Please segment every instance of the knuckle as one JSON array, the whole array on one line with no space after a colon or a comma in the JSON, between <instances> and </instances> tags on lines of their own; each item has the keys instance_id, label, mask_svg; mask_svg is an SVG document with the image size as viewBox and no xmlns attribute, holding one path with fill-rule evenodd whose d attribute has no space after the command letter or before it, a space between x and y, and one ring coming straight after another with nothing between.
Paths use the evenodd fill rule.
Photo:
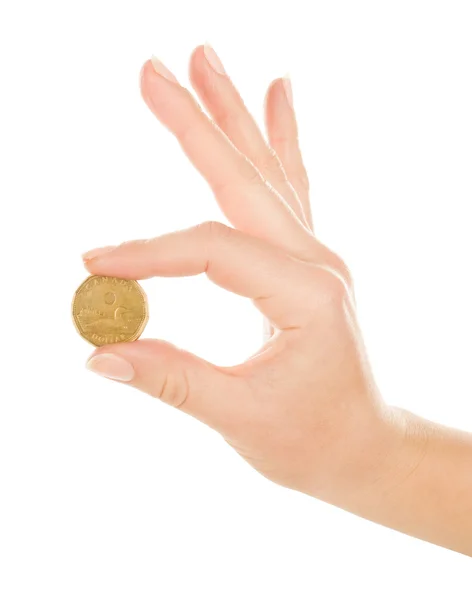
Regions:
<instances>
[{"instance_id":1,"label":"knuckle","mask_svg":"<svg viewBox=\"0 0 472 600\"><path fill-rule=\"evenodd\" d=\"M332 306L342 306L348 295L348 289L345 281L341 278L336 270L330 267L323 266L317 268L316 283L317 297L321 300L322 298L322 304L328 304Z\"/></svg>"},{"instance_id":2,"label":"knuckle","mask_svg":"<svg viewBox=\"0 0 472 600\"><path fill-rule=\"evenodd\" d=\"M250 160L246 156L241 154L235 161L231 170L226 177L217 182L212 184L212 188L215 196L220 196L229 193L233 193L249 186L265 186L265 181L260 172Z\"/></svg>"},{"instance_id":3,"label":"knuckle","mask_svg":"<svg viewBox=\"0 0 472 600\"><path fill-rule=\"evenodd\" d=\"M277 147L279 150L289 145L293 138L286 133L282 132L272 132L270 139L272 145Z\"/></svg>"},{"instance_id":4,"label":"knuckle","mask_svg":"<svg viewBox=\"0 0 472 600\"><path fill-rule=\"evenodd\" d=\"M353 286L353 277L350 269L343 259L336 254L333 254L333 264L334 268L348 286L351 287Z\"/></svg>"},{"instance_id":5,"label":"knuckle","mask_svg":"<svg viewBox=\"0 0 472 600\"><path fill-rule=\"evenodd\" d=\"M206 259L206 263L203 271L210 277L210 273L214 259L218 256L218 252L225 243L229 236L233 235L233 230L229 227L217 221L207 221L197 226L197 236L199 232L201 237L198 241L202 243Z\"/></svg>"},{"instance_id":6,"label":"knuckle","mask_svg":"<svg viewBox=\"0 0 472 600\"><path fill-rule=\"evenodd\" d=\"M264 181L259 171L250 160L246 156L242 156L238 166L239 175L241 176L245 183L248 183L256 185L263 185Z\"/></svg>"},{"instance_id":7,"label":"knuckle","mask_svg":"<svg viewBox=\"0 0 472 600\"><path fill-rule=\"evenodd\" d=\"M277 154L273 148L268 148L268 151L265 157L263 158L258 166L261 172L267 179L271 180L276 180L285 181L286 177L280 160Z\"/></svg>"},{"instance_id":8,"label":"knuckle","mask_svg":"<svg viewBox=\"0 0 472 600\"><path fill-rule=\"evenodd\" d=\"M218 127L228 134L236 130L244 130L245 128L243 125L241 115L235 112L228 110L223 109L220 113L215 115L215 120Z\"/></svg>"},{"instance_id":9,"label":"knuckle","mask_svg":"<svg viewBox=\"0 0 472 600\"><path fill-rule=\"evenodd\" d=\"M308 262L316 264L326 265L328 270L334 272L338 278L341 278L345 285L347 285L350 289L353 285L353 279L352 274L348 266L340 256L325 245L315 238L313 238L313 242L310 248L308 248Z\"/></svg>"},{"instance_id":10,"label":"knuckle","mask_svg":"<svg viewBox=\"0 0 472 600\"><path fill-rule=\"evenodd\" d=\"M157 396L164 402L175 408L182 408L187 402L189 395L189 387L187 378L184 372L169 372L164 377L159 387Z\"/></svg>"},{"instance_id":11,"label":"knuckle","mask_svg":"<svg viewBox=\"0 0 472 600\"><path fill-rule=\"evenodd\" d=\"M192 125L187 125L179 129L175 134L179 142L184 148L188 146L193 139L198 138L200 132L199 130L200 124L198 121L191 124Z\"/></svg>"},{"instance_id":12,"label":"knuckle","mask_svg":"<svg viewBox=\"0 0 472 600\"><path fill-rule=\"evenodd\" d=\"M331 279L330 283L328 287L329 297L335 304L339 304L345 300L347 296L347 289L346 285L342 279L335 275Z\"/></svg>"},{"instance_id":13,"label":"knuckle","mask_svg":"<svg viewBox=\"0 0 472 600\"><path fill-rule=\"evenodd\" d=\"M219 239L226 237L231 234L231 228L218 221L207 221L198 226L203 232L204 236L210 240Z\"/></svg>"}]
</instances>

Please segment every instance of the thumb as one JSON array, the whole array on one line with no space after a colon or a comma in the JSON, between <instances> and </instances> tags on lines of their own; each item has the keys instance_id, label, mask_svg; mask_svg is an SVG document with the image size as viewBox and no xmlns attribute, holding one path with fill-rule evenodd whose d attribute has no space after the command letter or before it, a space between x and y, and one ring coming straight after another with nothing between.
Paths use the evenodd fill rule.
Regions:
<instances>
[{"instance_id":1,"label":"thumb","mask_svg":"<svg viewBox=\"0 0 472 600\"><path fill-rule=\"evenodd\" d=\"M133 342L104 346L97 350L88 360L87 367L92 371L107 378L131 385L195 417L216 430L223 431L234 419L236 410L240 411L242 407L242 399L247 397L244 381L228 369L217 367L192 354L177 348L166 342L155 340L141 340Z\"/></svg>"}]
</instances>

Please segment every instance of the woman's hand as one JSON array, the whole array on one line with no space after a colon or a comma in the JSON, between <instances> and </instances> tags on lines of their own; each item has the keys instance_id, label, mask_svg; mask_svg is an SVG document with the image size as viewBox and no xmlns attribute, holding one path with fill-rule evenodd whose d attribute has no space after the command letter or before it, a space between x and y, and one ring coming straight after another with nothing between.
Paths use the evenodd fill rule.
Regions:
<instances>
[{"instance_id":1,"label":"woman's hand","mask_svg":"<svg viewBox=\"0 0 472 600\"><path fill-rule=\"evenodd\" d=\"M356 318L351 277L344 261L314 236L308 191L308 181L301 157L289 80L279 78L270 85L266 99L267 144L211 47L197 47L189 65L192 84L214 120L208 118L192 96L156 58L143 66L141 82L143 98L156 117L176 136L187 156L208 182L220 207L234 228L211 222L153 239L128 242L117 247L94 250L83 256L89 272L138 280L154 276L184 276L206 273L210 280L229 291L252 299L271 324L275 333L256 355L236 367L220 368L162 341L144 340L99 348L87 365L101 375L130 384L190 414L217 430L243 458L269 479L410 533L412 519L395 521L394 507L400 490L422 463L431 434L428 425L384 404L372 376ZM450 545L447 536L433 541Z\"/></svg>"}]
</instances>

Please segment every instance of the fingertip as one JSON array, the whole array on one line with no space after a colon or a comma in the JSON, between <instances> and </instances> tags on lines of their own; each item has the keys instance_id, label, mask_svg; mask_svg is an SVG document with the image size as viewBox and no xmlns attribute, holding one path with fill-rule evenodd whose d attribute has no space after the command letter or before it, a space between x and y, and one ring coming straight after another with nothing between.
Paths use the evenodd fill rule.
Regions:
<instances>
[{"instance_id":1,"label":"fingertip","mask_svg":"<svg viewBox=\"0 0 472 600\"><path fill-rule=\"evenodd\" d=\"M152 77L152 73L156 75L152 66L151 60L149 58L143 65L141 69L140 76L140 89L142 97L145 102L152 111L151 93L150 82L150 77Z\"/></svg>"},{"instance_id":2,"label":"fingertip","mask_svg":"<svg viewBox=\"0 0 472 600\"><path fill-rule=\"evenodd\" d=\"M279 94L285 93L284 86L284 77L278 77L270 82L266 94L266 99L274 99L279 96Z\"/></svg>"},{"instance_id":3,"label":"fingertip","mask_svg":"<svg viewBox=\"0 0 472 600\"><path fill-rule=\"evenodd\" d=\"M156 107L161 96L169 91L181 88L180 84L175 76L160 59L154 55L144 63L141 69L140 76L140 89L142 97L145 102L152 111L156 114ZM170 86L166 89L164 86Z\"/></svg>"},{"instance_id":4,"label":"fingertip","mask_svg":"<svg viewBox=\"0 0 472 600\"><path fill-rule=\"evenodd\" d=\"M86 263L92 260L110 252L116 248L116 245L108 245L110 246L99 247L88 251L82 254L82 260Z\"/></svg>"},{"instance_id":5,"label":"fingertip","mask_svg":"<svg viewBox=\"0 0 472 600\"><path fill-rule=\"evenodd\" d=\"M280 83L282 78L279 77L274 79L269 83L267 93L270 93L278 83Z\"/></svg>"},{"instance_id":6,"label":"fingertip","mask_svg":"<svg viewBox=\"0 0 472 600\"><path fill-rule=\"evenodd\" d=\"M282 82L285 94L286 100L292 110L294 108L293 97L293 93L290 75L288 73L282 78Z\"/></svg>"},{"instance_id":7,"label":"fingertip","mask_svg":"<svg viewBox=\"0 0 472 600\"><path fill-rule=\"evenodd\" d=\"M188 66L188 73L189 79L193 86L195 87L203 83L203 77L205 73L206 65L206 61L204 51L204 45L202 44L194 48L190 56Z\"/></svg>"},{"instance_id":8,"label":"fingertip","mask_svg":"<svg viewBox=\"0 0 472 600\"><path fill-rule=\"evenodd\" d=\"M268 86L266 91L265 98L265 102L266 108L268 104L273 102L274 98L280 90L282 86L282 78L279 77L271 81Z\"/></svg>"},{"instance_id":9,"label":"fingertip","mask_svg":"<svg viewBox=\"0 0 472 600\"><path fill-rule=\"evenodd\" d=\"M142 64L139 75L139 79L140 83L142 82L143 78L144 78L148 63L150 62L150 59L148 59Z\"/></svg>"},{"instance_id":10,"label":"fingertip","mask_svg":"<svg viewBox=\"0 0 472 600\"><path fill-rule=\"evenodd\" d=\"M102 352L93 355L89 358L86 364L87 369L103 377L117 381L128 383L134 379L135 375L135 371L133 365L123 357L112 352Z\"/></svg>"},{"instance_id":11,"label":"fingertip","mask_svg":"<svg viewBox=\"0 0 472 600\"><path fill-rule=\"evenodd\" d=\"M140 73L140 80L141 86L146 83L149 79L150 74L151 75L156 73L155 72L152 66L151 59L147 59L142 66Z\"/></svg>"},{"instance_id":12,"label":"fingertip","mask_svg":"<svg viewBox=\"0 0 472 600\"><path fill-rule=\"evenodd\" d=\"M268 128L270 120L274 110L274 103L275 97L281 85L281 78L276 78L270 82L267 88L264 99L264 112L266 128Z\"/></svg>"},{"instance_id":13,"label":"fingertip","mask_svg":"<svg viewBox=\"0 0 472 600\"><path fill-rule=\"evenodd\" d=\"M204 56L204 46L205 45L201 44L194 48L190 55L189 61L189 65L200 63L203 60Z\"/></svg>"}]
</instances>

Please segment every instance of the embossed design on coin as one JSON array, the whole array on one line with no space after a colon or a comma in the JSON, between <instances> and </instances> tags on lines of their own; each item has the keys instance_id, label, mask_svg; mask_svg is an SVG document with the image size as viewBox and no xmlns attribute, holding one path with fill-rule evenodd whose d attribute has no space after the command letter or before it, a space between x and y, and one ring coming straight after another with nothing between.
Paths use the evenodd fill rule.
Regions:
<instances>
[{"instance_id":1,"label":"embossed design on coin","mask_svg":"<svg viewBox=\"0 0 472 600\"><path fill-rule=\"evenodd\" d=\"M72 310L74 323L80 335L95 346L101 346L112 343L134 341L142 334L148 319L148 307L145 293L139 284L135 281L106 276L90 276L79 287L74 296Z\"/></svg>"},{"instance_id":2,"label":"embossed design on coin","mask_svg":"<svg viewBox=\"0 0 472 600\"><path fill-rule=\"evenodd\" d=\"M104 297L104 300L106 304L111 305L115 303L116 299L116 295L112 292L107 292Z\"/></svg>"}]
</instances>

